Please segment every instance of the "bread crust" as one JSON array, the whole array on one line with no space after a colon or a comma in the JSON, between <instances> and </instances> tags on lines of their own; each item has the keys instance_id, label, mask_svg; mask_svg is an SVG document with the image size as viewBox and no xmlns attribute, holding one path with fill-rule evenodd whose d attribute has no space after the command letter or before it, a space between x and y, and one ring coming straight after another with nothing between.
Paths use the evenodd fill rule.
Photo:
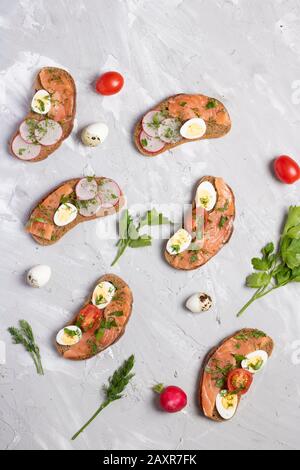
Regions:
<instances>
[{"instance_id":1,"label":"bread crust","mask_svg":"<svg viewBox=\"0 0 300 470\"><path fill-rule=\"evenodd\" d=\"M134 131L134 141L135 145L141 154L148 157L155 157L169 150L171 150L181 145L202 140L215 139L223 137L230 132L231 128L231 123L227 126L218 125L217 123L208 121L206 122L207 126L207 130L204 136L198 139L191 140L183 138L183 140L179 142L174 144L168 144L167 142L163 149L157 152L153 153L148 152L141 146L139 138L142 128L143 115L136 125ZM159 103L154 107L146 112L155 111L167 104L169 100L176 97L181 95L181 93L169 97ZM210 100L214 100L218 104L222 106L224 110L228 113L226 108L223 103L216 99L215 98L207 97ZM203 96L205 95L197 94L199 96ZM192 96L197 96L197 95L193 94Z\"/></svg>"},{"instance_id":2,"label":"bread crust","mask_svg":"<svg viewBox=\"0 0 300 470\"><path fill-rule=\"evenodd\" d=\"M49 157L53 153L60 147L64 140L66 140L71 133L73 129L76 112L76 107L77 95L76 86L73 78L66 70L54 67L50 68L66 76L72 85L74 105L71 119L70 119L63 124L63 133L61 139L53 145L42 147L40 154L37 157L30 160L23 160L17 157L14 153L12 149L12 143L15 138L19 133L19 127L13 135L9 143L9 149L12 156L18 160L21 160L29 163L33 163L42 161ZM40 115L31 111L29 111L25 118L21 121L20 126L26 119L33 119L37 121L41 121L45 119L45 115ZM34 84L35 93L40 90L44 89L40 81L39 76L42 70L49 68L50 67L45 67L40 70L35 79Z\"/></svg>"},{"instance_id":3,"label":"bread crust","mask_svg":"<svg viewBox=\"0 0 300 470\"><path fill-rule=\"evenodd\" d=\"M249 328L244 328L227 337L222 341L215 347L210 350L207 354L203 362L201 369L200 375L199 394L199 404L204 416L209 419L218 422L222 422L226 421L219 414L215 406L213 414L214 415L210 416L205 415L203 408L203 390L204 376L205 370L210 360L217 351L221 347L227 342L231 340L240 334L250 334L258 330L257 329ZM266 351L270 358L272 354L274 349L274 343L271 337L266 336L269 340L268 344L269 348L261 348ZM240 402L241 398L242 397L238 396L238 405Z\"/></svg>"},{"instance_id":4,"label":"bread crust","mask_svg":"<svg viewBox=\"0 0 300 470\"><path fill-rule=\"evenodd\" d=\"M130 318L132 313L133 299L132 291L124 280L119 277L113 274L106 274L101 277L96 283L94 287L100 283L105 281L110 282L117 286L127 287L129 291L130 299L129 298L130 304L130 311L125 323L120 333L113 343L109 344L104 348L98 347L98 351L94 354L92 353L80 358L68 358L68 360L78 361L87 360L99 354L103 351L117 342L124 335L127 324ZM69 346L65 346L59 345L55 340L55 346L59 354L63 356L66 351L71 348ZM90 295L82 307L83 308L91 302L92 298L93 290ZM66 326L74 325L76 321L78 314L76 314L70 322Z\"/></svg>"},{"instance_id":5,"label":"bread crust","mask_svg":"<svg viewBox=\"0 0 300 470\"><path fill-rule=\"evenodd\" d=\"M204 261L200 260L192 266L188 265L185 267L179 267L174 263L175 257L169 254L165 248L164 256L167 262L174 268L178 270L192 271L198 269L203 266L213 258L230 240L234 231L234 227L233 224L230 231L224 240L222 245L217 252L211 255L206 257ZM215 177L209 176L205 176L201 178L197 184L197 188L202 182L207 181L215 186ZM235 219L236 212L235 207L235 197L233 192L230 186L226 184L227 187L230 191L232 196L234 208L234 213L231 217L234 222ZM192 208L195 209L196 205L194 197L193 201Z\"/></svg>"},{"instance_id":6,"label":"bread crust","mask_svg":"<svg viewBox=\"0 0 300 470\"><path fill-rule=\"evenodd\" d=\"M56 227L58 235L54 240L47 240L32 234L30 234L36 242L43 246L52 245L56 243L68 232L76 226L81 223L93 220L111 215L119 212L125 204L125 197L122 192L120 198L116 205L110 209L103 209L97 212L99 213L89 217L85 217L79 214L74 221L64 227ZM29 221L33 216L35 210L53 193L62 186L66 184L70 184L73 187L74 191L77 184L82 178L75 178L66 181L61 184L42 198L39 202L31 212L29 216ZM103 180L107 179L104 177L94 177L98 184Z\"/></svg>"}]
</instances>

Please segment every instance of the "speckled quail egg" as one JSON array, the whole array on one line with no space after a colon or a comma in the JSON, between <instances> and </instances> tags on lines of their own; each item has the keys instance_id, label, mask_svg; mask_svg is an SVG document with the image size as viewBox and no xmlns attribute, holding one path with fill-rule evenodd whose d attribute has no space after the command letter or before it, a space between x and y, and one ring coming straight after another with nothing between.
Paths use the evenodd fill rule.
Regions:
<instances>
[{"instance_id":1,"label":"speckled quail egg","mask_svg":"<svg viewBox=\"0 0 300 470\"><path fill-rule=\"evenodd\" d=\"M27 282L31 287L38 288L44 287L49 281L51 276L51 269L49 266L45 265L37 265L29 270L27 274Z\"/></svg>"},{"instance_id":2,"label":"speckled quail egg","mask_svg":"<svg viewBox=\"0 0 300 470\"><path fill-rule=\"evenodd\" d=\"M207 294L203 293L198 293L193 295L187 300L186 304L186 308L192 312L193 313L199 313L208 311L212 306L212 301L211 297Z\"/></svg>"},{"instance_id":3,"label":"speckled quail egg","mask_svg":"<svg viewBox=\"0 0 300 470\"><path fill-rule=\"evenodd\" d=\"M108 127L106 124L102 123L98 122L100 123L95 123L88 126L84 128L81 134L81 139L83 144L87 146L93 147L97 147L99 145L104 142L108 135Z\"/></svg>"}]
</instances>

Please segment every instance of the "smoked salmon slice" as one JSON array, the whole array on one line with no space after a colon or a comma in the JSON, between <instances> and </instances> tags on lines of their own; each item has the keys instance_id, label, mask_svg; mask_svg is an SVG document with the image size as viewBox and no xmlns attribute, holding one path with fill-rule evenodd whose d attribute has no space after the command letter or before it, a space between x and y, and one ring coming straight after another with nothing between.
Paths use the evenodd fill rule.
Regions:
<instances>
[{"instance_id":1,"label":"smoked salmon slice","mask_svg":"<svg viewBox=\"0 0 300 470\"><path fill-rule=\"evenodd\" d=\"M206 181L211 183L215 188L217 195L217 201L215 207L210 211L205 213L204 218L203 239L201 244L197 250L192 250L188 249L185 251L176 255L171 255L165 249L165 259L174 268L180 270L192 270L197 269L208 262L211 258L215 256L230 239L234 228L233 226L235 217L235 200L234 195L231 189L222 178L208 176L201 179L197 186ZM195 214L196 207L194 200L193 205L193 214ZM187 230L191 229L191 220L187 225ZM192 224L196 223L194 218Z\"/></svg>"},{"instance_id":2,"label":"smoked salmon slice","mask_svg":"<svg viewBox=\"0 0 300 470\"><path fill-rule=\"evenodd\" d=\"M112 274L102 276L98 281L97 285L102 282L108 282L114 285L116 290L113 298L106 308L100 309L91 304L92 294L86 304L74 318L72 324L76 324L81 328L83 332L81 340L76 344L72 346L62 346L56 343L56 347L58 351L65 359L76 360L86 360L100 353L107 348L111 346L124 334L126 326L131 315L132 310L133 298L132 293L129 287L122 279L117 276ZM99 330L102 330L99 336Z\"/></svg>"},{"instance_id":3,"label":"smoked salmon slice","mask_svg":"<svg viewBox=\"0 0 300 470\"><path fill-rule=\"evenodd\" d=\"M226 383L226 374L228 375L230 371L236 369L236 356L242 357L259 350L265 351L270 358L272 354L274 346L273 340L262 331L255 329L244 329L225 339L217 348L216 346L207 356L203 364L199 390L199 404L205 416L210 419L222 422L222 418L219 414L216 408L216 399L223 387L220 383Z\"/></svg>"},{"instance_id":4,"label":"smoked salmon slice","mask_svg":"<svg viewBox=\"0 0 300 470\"><path fill-rule=\"evenodd\" d=\"M42 90L46 93L51 105L48 112L41 114L36 110L31 109L22 122L19 128L14 134L10 142L10 151L13 156L21 160L31 162L37 162L45 159L56 150L59 148L62 143L70 134L73 128L76 111L76 87L72 76L66 71L62 69L54 67L45 67L39 71L35 80L35 92ZM56 127L60 128L60 133L54 141L47 139L50 145L39 145L36 132L39 128L39 124L44 124L43 128L47 130L47 123L49 123L47 132L51 133L51 123L57 122ZM29 129L30 133L30 141L28 142L22 133L22 129Z\"/></svg>"},{"instance_id":5,"label":"smoked salmon slice","mask_svg":"<svg viewBox=\"0 0 300 470\"><path fill-rule=\"evenodd\" d=\"M170 97L163 101L146 113L138 122L134 131L134 141L137 148L143 155L153 157L165 152L185 143L199 140L220 138L226 135L231 129L231 120L228 112L223 103L216 99L200 94L180 94ZM181 132L181 128L191 119L196 119L201 120L204 127L204 131L194 137L187 138L185 134ZM163 132L163 128L167 134L167 138Z\"/></svg>"}]
</instances>

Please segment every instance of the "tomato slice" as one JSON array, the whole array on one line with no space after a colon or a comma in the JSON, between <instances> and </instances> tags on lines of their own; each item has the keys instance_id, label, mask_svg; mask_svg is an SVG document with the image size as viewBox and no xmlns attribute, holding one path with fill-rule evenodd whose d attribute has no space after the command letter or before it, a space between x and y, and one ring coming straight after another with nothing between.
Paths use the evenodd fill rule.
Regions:
<instances>
[{"instance_id":1,"label":"tomato slice","mask_svg":"<svg viewBox=\"0 0 300 470\"><path fill-rule=\"evenodd\" d=\"M234 392L240 394L238 395L243 395L247 393L253 381L253 377L251 373L243 369L235 369L229 373L227 381L227 385L229 392Z\"/></svg>"},{"instance_id":2,"label":"tomato slice","mask_svg":"<svg viewBox=\"0 0 300 470\"><path fill-rule=\"evenodd\" d=\"M77 324L83 331L87 331L88 330L94 326L95 322L102 314L100 310L95 306L91 304L88 304L81 310L78 316L77 320Z\"/></svg>"}]
</instances>

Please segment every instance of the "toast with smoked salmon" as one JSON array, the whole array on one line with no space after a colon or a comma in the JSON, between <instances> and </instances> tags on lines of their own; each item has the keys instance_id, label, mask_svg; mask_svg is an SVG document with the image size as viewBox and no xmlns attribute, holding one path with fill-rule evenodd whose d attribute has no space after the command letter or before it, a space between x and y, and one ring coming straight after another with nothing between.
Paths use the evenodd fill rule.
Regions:
<instances>
[{"instance_id":1,"label":"toast with smoked salmon","mask_svg":"<svg viewBox=\"0 0 300 470\"><path fill-rule=\"evenodd\" d=\"M192 209L185 222L185 228L178 231L168 242L165 252L165 259L175 269L188 271L197 269L205 264L220 251L223 246L230 240L234 229L235 209L235 198L232 190L221 177L204 176L198 183L195 197L192 204Z\"/></svg>"},{"instance_id":2,"label":"toast with smoked salmon","mask_svg":"<svg viewBox=\"0 0 300 470\"><path fill-rule=\"evenodd\" d=\"M201 410L206 417L212 420L221 422L231 419L235 414L242 396L247 393L252 383L256 373L262 372L261 371L271 356L274 348L274 342L268 335L261 331L256 329L242 329L224 340L221 344L210 351L204 361L202 368L199 389L199 402Z\"/></svg>"},{"instance_id":3,"label":"toast with smoked salmon","mask_svg":"<svg viewBox=\"0 0 300 470\"><path fill-rule=\"evenodd\" d=\"M55 343L58 352L66 359L78 361L88 359L93 357L112 345L121 338L124 333L132 311L133 298L132 293L129 287L122 279L112 274L108 274L101 277L97 282L95 288L81 310L76 315L70 323L57 334ZM76 337L76 331L79 336Z\"/></svg>"},{"instance_id":4,"label":"toast with smoked salmon","mask_svg":"<svg viewBox=\"0 0 300 470\"><path fill-rule=\"evenodd\" d=\"M41 200L32 212L26 225L26 231L31 234L35 241L41 245L52 245L61 239L64 235L78 224L117 213L125 205L125 198L122 191L116 182L108 178L102 177L87 177L68 180L54 190Z\"/></svg>"},{"instance_id":5,"label":"toast with smoked salmon","mask_svg":"<svg viewBox=\"0 0 300 470\"><path fill-rule=\"evenodd\" d=\"M226 135L231 129L231 120L228 112L224 105L218 100L201 94L179 94L170 97L160 103L144 115L137 123L134 132L134 141L136 146L140 153L146 156L153 157L165 152L185 143L199 140L220 138Z\"/></svg>"},{"instance_id":6,"label":"toast with smoked salmon","mask_svg":"<svg viewBox=\"0 0 300 470\"><path fill-rule=\"evenodd\" d=\"M71 75L66 71L62 69L54 67L45 67L40 70L35 80L34 86L35 92L31 105L31 109L20 125L10 141L10 151L13 156L21 160L29 162L38 162L43 160L59 148L62 143L70 134L73 128L76 111L76 88L75 83Z\"/></svg>"}]
</instances>

